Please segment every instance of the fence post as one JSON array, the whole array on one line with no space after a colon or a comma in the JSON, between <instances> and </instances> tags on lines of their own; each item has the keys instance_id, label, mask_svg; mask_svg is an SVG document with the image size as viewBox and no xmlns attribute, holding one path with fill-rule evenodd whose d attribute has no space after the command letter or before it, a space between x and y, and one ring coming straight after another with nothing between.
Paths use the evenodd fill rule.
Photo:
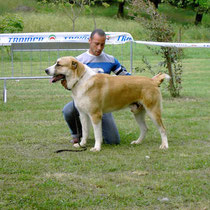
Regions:
<instances>
[{"instance_id":1,"label":"fence post","mask_svg":"<svg viewBox=\"0 0 210 210\"><path fill-rule=\"evenodd\" d=\"M12 77L14 77L14 60L13 47L13 43L11 46L11 56L12 70Z\"/></svg>"},{"instance_id":2,"label":"fence post","mask_svg":"<svg viewBox=\"0 0 210 210\"><path fill-rule=\"evenodd\" d=\"M132 75L133 65L133 41L130 41L130 72Z\"/></svg>"},{"instance_id":3,"label":"fence post","mask_svg":"<svg viewBox=\"0 0 210 210\"><path fill-rule=\"evenodd\" d=\"M6 80L4 80L4 84L3 93L3 100L5 104L7 101L7 93L6 84Z\"/></svg>"}]
</instances>

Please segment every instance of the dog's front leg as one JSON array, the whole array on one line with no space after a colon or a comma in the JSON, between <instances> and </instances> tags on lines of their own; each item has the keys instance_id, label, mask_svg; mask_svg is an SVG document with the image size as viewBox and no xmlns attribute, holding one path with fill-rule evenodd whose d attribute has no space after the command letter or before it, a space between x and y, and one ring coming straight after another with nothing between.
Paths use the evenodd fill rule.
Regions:
<instances>
[{"instance_id":1,"label":"dog's front leg","mask_svg":"<svg viewBox=\"0 0 210 210\"><path fill-rule=\"evenodd\" d=\"M89 136L89 131L90 125L89 120L89 116L83 112L79 111L80 115L80 119L82 127L82 138L80 144L74 144L74 147L85 146L87 142L87 140Z\"/></svg>"},{"instance_id":2,"label":"dog's front leg","mask_svg":"<svg viewBox=\"0 0 210 210\"><path fill-rule=\"evenodd\" d=\"M92 123L94 131L95 143L94 147L89 150L95 152L96 152L101 150L102 138L102 123L101 121L97 124Z\"/></svg>"},{"instance_id":3,"label":"dog's front leg","mask_svg":"<svg viewBox=\"0 0 210 210\"><path fill-rule=\"evenodd\" d=\"M95 143L94 147L89 150L95 152L96 152L101 150L102 138L102 114L98 114L90 117L92 124L94 132L95 142Z\"/></svg>"}]
</instances>

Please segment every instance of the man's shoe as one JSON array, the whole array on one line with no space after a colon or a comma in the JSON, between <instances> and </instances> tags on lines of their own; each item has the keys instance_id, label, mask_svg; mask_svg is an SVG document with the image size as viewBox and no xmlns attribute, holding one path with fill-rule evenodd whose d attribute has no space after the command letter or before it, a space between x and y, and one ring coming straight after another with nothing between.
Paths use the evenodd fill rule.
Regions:
<instances>
[{"instance_id":1,"label":"man's shoe","mask_svg":"<svg viewBox=\"0 0 210 210\"><path fill-rule=\"evenodd\" d=\"M77 144L75 143L79 143L79 138L72 138L74 139L70 140L70 143Z\"/></svg>"}]
</instances>

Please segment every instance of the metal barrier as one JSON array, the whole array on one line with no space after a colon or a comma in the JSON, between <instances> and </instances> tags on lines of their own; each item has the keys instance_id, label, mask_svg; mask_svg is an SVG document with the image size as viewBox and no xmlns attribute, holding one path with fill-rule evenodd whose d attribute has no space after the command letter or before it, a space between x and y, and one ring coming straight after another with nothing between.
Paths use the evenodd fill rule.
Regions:
<instances>
[{"instance_id":1,"label":"metal barrier","mask_svg":"<svg viewBox=\"0 0 210 210\"><path fill-rule=\"evenodd\" d=\"M0 76L0 80L4 80L3 91L3 100L5 104L7 101L7 90L6 86L7 80L15 80L36 79L48 79L51 77L47 76L42 76L42 69L39 72L36 67L35 71L33 71L33 61L32 52L36 52L40 54L38 59L36 54L36 60L40 60L38 61L39 65L39 68L42 68L41 61L42 59L42 55L40 55L44 52L47 52L50 56L50 52L56 52L56 58L60 57L60 53L64 51L83 51L88 49L89 47L88 43L71 43L69 42L65 43L57 42L54 42L50 43L13 43L9 46L5 46L8 48L10 54L11 60L10 62L7 61L6 63L11 65L11 71L6 70L10 67L5 68L6 66L4 59L4 57L1 48L1 54L2 54L1 58L2 68ZM20 52L19 59L21 60L19 61L20 65L21 71L19 72L15 70L14 53L16 52ZM28 56L26 60L28 59L30 64L30 71L24 72L24 57L23 52L27 52ZM50 63L50 58L49 56L48 59L48 63Z\"/></svg>"},{"instance_id":2,"label":"metal barrier","mask_svg":"<svg viewBox=\"0 0 210 210\"><path fill-rule=\"evenodd\" d=\"M7 80L41 79L46 79L51 78L45 75L44 69L48 66L52 65L58 58L69 54L70 50L72 56L77 56L83 51L89 48L88 40L91 32L68 32L66 33L38 33L16 34L0 34L0 57L1 61L0 72L0 80L4 80L3 89L3 99L5 104L7 101L7 87L6 89ZM168 47L187 48L191 47L204 48L210 48L210 43L173 43L138 41L134 41L132 37L129 33L119 32L106 32L107 36L105 52L112 55L118 59L122 65L129 66L130 64L130 72L133 73L134 65L139 66L142 58L140 53L143 47L149 45ZM136 47L140 44L141 48Z\"/></svg>"},{"instance_id":3,"label":"metal barrier","mask_svg":"<svg viewBox=\"0 0 210 210\"><path fill-rule=\"evenodd\" d=\"M7 101L7 80L15 80L38 79L49 79L49 76L45 76L44 69L48 66L55 62L57 58L67 55L69 55L69 51L73 51L71 53L72 56L76 56L80 54L85 50L89 49L89 43L61 42L43 42L39 43L12 43L8 46L2 45L1 50L1 61L0 80L4 80L3 91L3 100L5 104ZM118 51L117 53L120 58L119 60L122 65L124 60L123 44L118 45ZM132 72L133 66L133 45L131 40L130 45L130 72ZM109 45L108 50L110 54L115 54L115 50L116 45ZM3 56L6 52L5 46L6 47L11 56ZM119 48L121 49L119 54Z\"/></svg>"},{"instance_id":4,"label":"metal barrier","mask_svg":"<svg viewBox=\"0 0 210 210\"><path fill-rule=\"evenodd\" d=\"M4 80L3 95L3 100L5 104L7 101L7 94L6 81L9 80L16 80L31 79L49 79L52 77L46 76L39 76L35 77L4 77L0 78L0 80Z\"/></svg>"}]
</instances>

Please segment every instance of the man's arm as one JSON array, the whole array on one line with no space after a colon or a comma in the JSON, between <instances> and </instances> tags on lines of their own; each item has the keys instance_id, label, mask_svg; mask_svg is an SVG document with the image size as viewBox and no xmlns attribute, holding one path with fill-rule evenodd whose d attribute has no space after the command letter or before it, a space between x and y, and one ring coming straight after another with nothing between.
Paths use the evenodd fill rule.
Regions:
<instances>
[{"instance_id":1,"label":"man's arm","mask_svg":"<svg viewBox=\"0 0 210 210\"><path fill-rule=\"evenodd\" d=\"M114 71L113 72L117 75L131 75L126 69L125 67L121 65L120 68Z\"/></svg>"},{"instance_id":2,"label":"man's arm","mask_svg":"<svg viewBox=\"0 0 210 210\"><path fill-rule=\"evenodd\" d=\"M114 67L112 71L117 75L131 75L126 69L123 65L122 66L116 58L115 59L115 63Z\"/></svg>"}]
</instances>

